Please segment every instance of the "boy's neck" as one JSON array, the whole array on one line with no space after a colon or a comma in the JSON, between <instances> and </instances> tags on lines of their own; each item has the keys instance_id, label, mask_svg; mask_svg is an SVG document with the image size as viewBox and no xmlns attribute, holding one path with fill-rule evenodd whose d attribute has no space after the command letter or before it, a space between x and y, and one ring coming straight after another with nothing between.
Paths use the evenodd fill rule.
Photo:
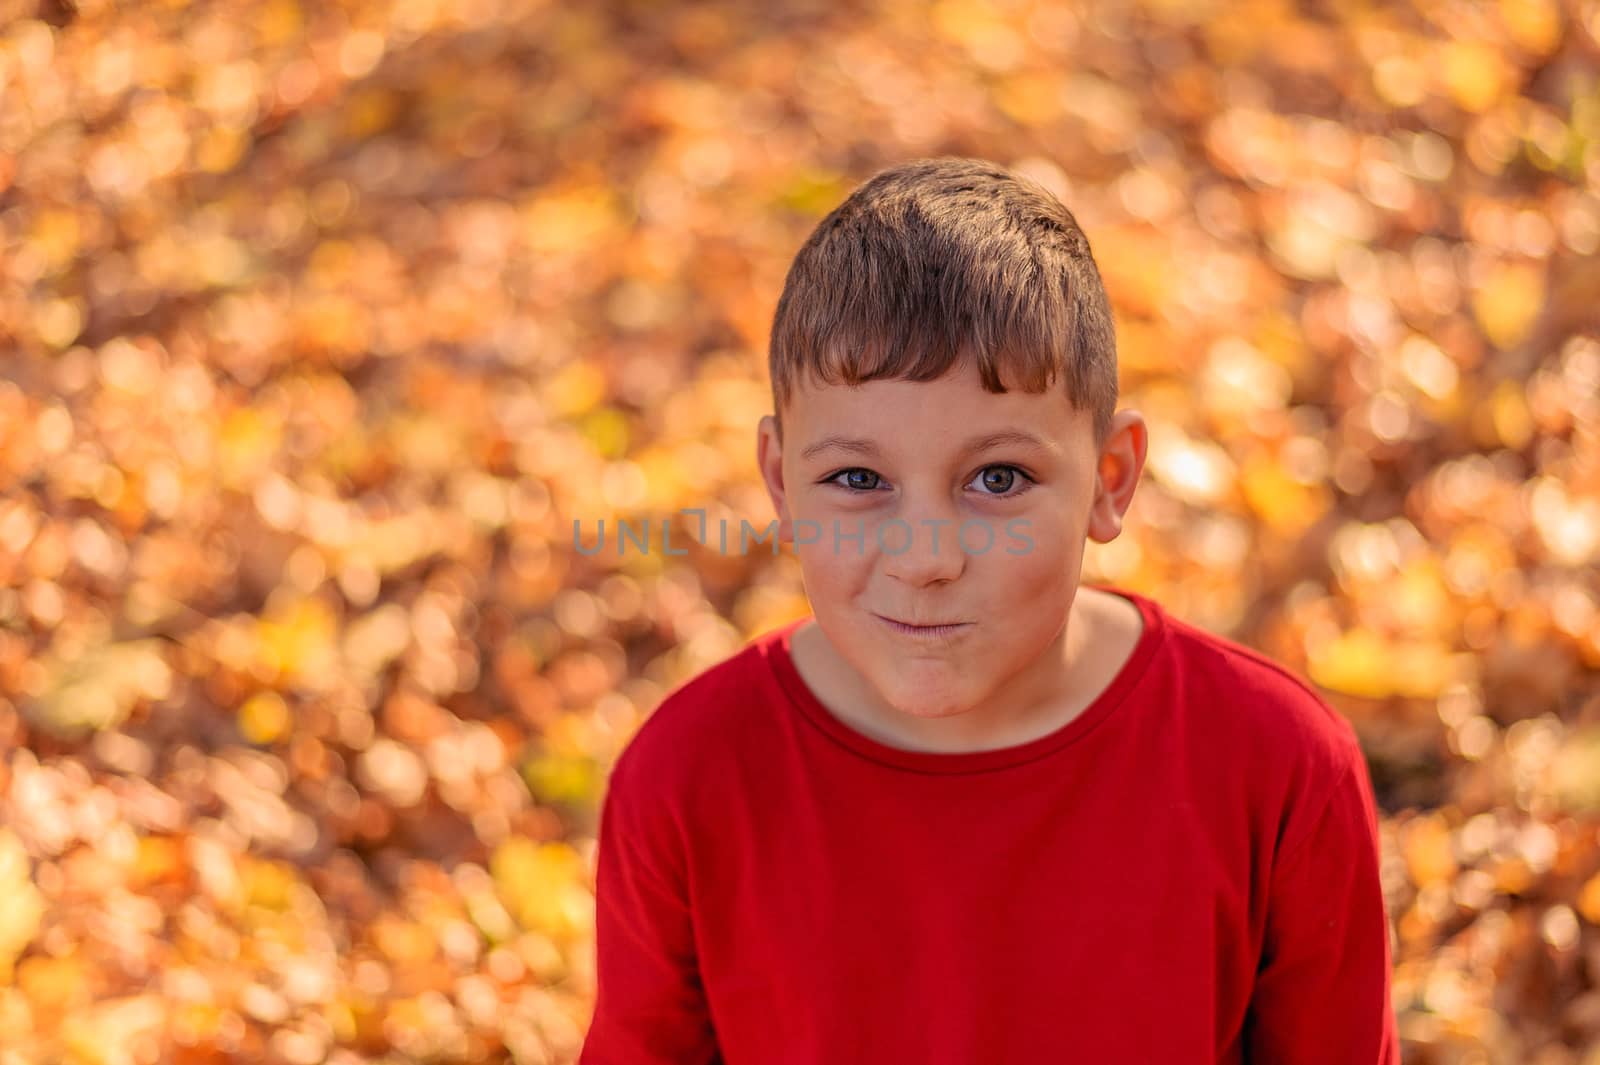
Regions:
<instances>
[{"instance_id":1,"label":"boy's neck","mask_svg":"<svg viewBox=\"0 0 1600 1065\"><path fill-rule=\"evenodd\" d=\"M859 673L834 648L813 617L800 625L790 640L795 669L826 709L847 725L877 741L896 748L937 753L959 753L1017 746L1059 729L1087 709L1113 681L1131 655L1144 629L1138 607L1121 596L1086 587L1079 587L1062 634L1044 650L1038 662L988 704L946 718L919 718L888 707Z\"/></svg>"}]
</instances>

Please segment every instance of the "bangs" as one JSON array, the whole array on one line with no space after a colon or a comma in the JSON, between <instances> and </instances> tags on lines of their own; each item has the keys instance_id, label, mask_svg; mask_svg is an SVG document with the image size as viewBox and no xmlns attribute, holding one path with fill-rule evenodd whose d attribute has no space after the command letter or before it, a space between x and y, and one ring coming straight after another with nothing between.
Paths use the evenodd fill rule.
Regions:
<instances>
[{"instance_id":1,"label":"bangs","mask_svg":"<svg viewBox=\"0 0 1600 1065\"><path fill-rule=\"evenodd\" d=\"M1036 393L1046 391L1060 376L1074 343L1062 316L1041 315L1039 307L1026 308L1016 296L1018 290L1001 285L983 286L946 263L942 269L910 263L897 284L894 271L881 269L871 271L886 280L873 286L823 285L816 295L836 310L815 334L796 330L774 341L783 349L782 361L791 366L808 368L812 379L821 383L855 385L875 380L933 381L967 360L974 362L985 389L998 394L1013 389Z\"/></svg>"}]
</instances>

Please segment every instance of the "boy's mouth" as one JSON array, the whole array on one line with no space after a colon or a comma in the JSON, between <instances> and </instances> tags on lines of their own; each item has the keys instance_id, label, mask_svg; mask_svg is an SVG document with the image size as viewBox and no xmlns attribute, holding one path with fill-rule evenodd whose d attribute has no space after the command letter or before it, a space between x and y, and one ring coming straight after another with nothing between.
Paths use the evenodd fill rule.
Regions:
<instances>
[{"instance_id":1,"label":"boy's mouth","mask_svg":"<svg viewBox=\"0 0 1600 1065\"><path fill-rule=\"evenodd\" d=\"M886 624L890 629L903 635L919 637L944 637L956 634L970 627L970 622L945 622L929 624L915 624L904 622L881 615L874 615Z\"/></svg>"}]
</instances>

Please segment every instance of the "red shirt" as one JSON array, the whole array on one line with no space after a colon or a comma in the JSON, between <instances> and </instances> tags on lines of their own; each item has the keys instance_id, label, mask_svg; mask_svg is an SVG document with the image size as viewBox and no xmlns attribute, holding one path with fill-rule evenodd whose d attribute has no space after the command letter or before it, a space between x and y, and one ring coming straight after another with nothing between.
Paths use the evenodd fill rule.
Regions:
<instances>
[{"instance_id":1,"label":"red shirt","mask_svg":"<svg viewBox=\"0 0 1600 1065\"><path fill-rule=\"evenodd\" d=\"M879 743L833 717L804 683L789 654L790 622L674 690L640 727L615 764L602 809L596 873L597 1002L579 1065L1000 1065L1266 1063L1273 1065L1396 1065L1400 1055L1390 995L1390 932L1379 882L1375 802L1353 728L1300 679L1262 655L1181 621L1144 596L1098 584L1135 602L1145 622L1137 647L1109 687L1081 714L1051 733L1009 748L959 753L913 752Z\"/></svg>"}]
</instances>

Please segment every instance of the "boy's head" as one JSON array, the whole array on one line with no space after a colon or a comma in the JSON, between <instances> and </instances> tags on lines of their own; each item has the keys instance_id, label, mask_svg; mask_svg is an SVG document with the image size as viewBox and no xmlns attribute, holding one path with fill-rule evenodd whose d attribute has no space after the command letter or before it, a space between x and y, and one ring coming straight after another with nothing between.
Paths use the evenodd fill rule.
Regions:
<instances>
[{"instance_id":1,"label":"boy's head","mask_svg":"<svg viewBox=\"0 0 1600 1065\"><path fill-rule=\"evenodd\" d=\"M1116 412L1116 360L1111 314L1087 240L1068 210L1043 188L978 159L944 158L911 162L876 174L822 220L795 258L776 312L769 358L776 411L758 429L758 461L780 519L780 537L795 543L809 600L828 641L869 687L861 696L919 717L944 717L996 701L1059 697L1064 629L1077 590L1085 539L1113 540L1143 465L1146 432L1136 411ZM894 622L955 627L916 632Z\"/></svg>"}]
</instances>

